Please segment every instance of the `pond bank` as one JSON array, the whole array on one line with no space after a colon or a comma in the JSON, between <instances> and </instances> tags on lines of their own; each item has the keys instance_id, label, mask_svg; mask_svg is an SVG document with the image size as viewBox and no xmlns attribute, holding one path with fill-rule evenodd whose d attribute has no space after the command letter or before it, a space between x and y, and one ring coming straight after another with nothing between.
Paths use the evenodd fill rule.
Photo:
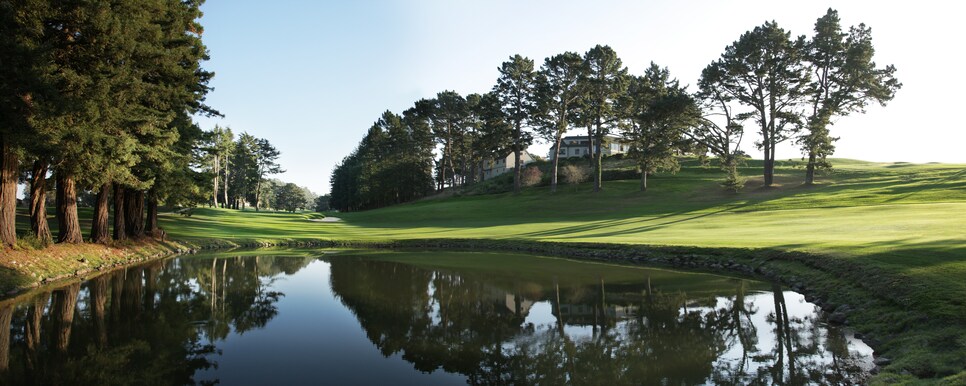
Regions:
<instances>
[{"instance_id":1,"label":"pond bank","mask_svg":"<svg viewBox=\"0 0 966 386\"><path fill-rule=\"evenodd\" d=\"M949 376L946 381L954 384L965 379L962 369L964 350L955 344L940 345L941 340L960 340L966 324L962 318L938 317L925 306L911 300L909 290L915 283L853 260L793 252L765 249L676 247L596 243L580 243L474 239L421 239L394 241L306 240L208 240L158 243L152 240L113 246L88 245L56 246L43 250L22 251L6 251L0 263L4 270L0 287L6 296L55 282L85 277L121 266L203 250L223 250L266 247L321 248L329 247L450 250L476 250L530 253L625 265L663 266L677 269L734 275L781 283L805 295L807 300L821 306L828 314L830 323L847 324L861 334L863 340L875 349L879 373L872 382L887 384Z\"/></svg>"}]
</instances>

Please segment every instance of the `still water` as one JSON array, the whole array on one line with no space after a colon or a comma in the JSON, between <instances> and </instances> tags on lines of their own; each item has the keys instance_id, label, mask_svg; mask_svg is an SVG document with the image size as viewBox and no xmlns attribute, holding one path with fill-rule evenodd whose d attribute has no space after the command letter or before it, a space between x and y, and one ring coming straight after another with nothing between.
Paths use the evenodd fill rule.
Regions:
<instances>
[{"instance_id":1,"label":"still water","mask_svg":"<svg viewBox=\"0 0 966 386\"><path fill-rule=\"evenodd\" d=\"M614 266L524 255L480 253L356 251L276 252L267 251L174 258L109 273L85 282L35 292L0 303L0 384L396 384L608 384L688 385L693 384L844 384L861 382L871 364L871 349L847 332L824 323L817 308L799 294L765 283L710 275Z\"/></svg>"}]
</instances>

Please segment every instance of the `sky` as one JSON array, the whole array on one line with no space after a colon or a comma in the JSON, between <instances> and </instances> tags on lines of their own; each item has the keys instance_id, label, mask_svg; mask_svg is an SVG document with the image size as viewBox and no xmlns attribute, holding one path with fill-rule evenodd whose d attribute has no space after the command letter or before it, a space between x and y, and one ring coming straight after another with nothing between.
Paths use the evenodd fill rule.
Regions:
<instances>
[{"instance_id":1,"label":"sky","mask_svg":"<svg viewBox=\"0 0 966 386\"><path fill-rule=\"evenodd\" d=\"M304 186L319 194L329 192L329 175L334 166L353 150L373 122L386 110L400 113L421 98L432 98L440 91L453 90L463 94L488 92L496 82L499 65L515 53L531 58L538 67L546 57L570 50L582 54L598 43L612 46L632 74L641 74L652 61L667 68L693 92L701 71L743 33L772 19L794 35L811 35L814 22L830 8L838 9L843 27L864 23L871 27L877 65L894 64L903 87L887 106L871 105L866 113L836 119L831 130L839 138L835 157L882 161L966 163L966 124L958 117L962 90L966 90L966 79L960 73L965 31L957 26L966 11L966 2L942 1L613 1L519 0L295 1L208 0L203 7L204 40L212 57L203 67L216 73L207 103L224 114L224 118L195 118L205 131L217 124L270 140L281 152L280 163L287 172L273 177ZM801 150L789 145L778 148L777 158L801 158ZM755 130L747 128L745 150L758 159L762 153L753 147ZM545 157L549 146L537 143L530 150Z\"/></svg>"}]
</instances>

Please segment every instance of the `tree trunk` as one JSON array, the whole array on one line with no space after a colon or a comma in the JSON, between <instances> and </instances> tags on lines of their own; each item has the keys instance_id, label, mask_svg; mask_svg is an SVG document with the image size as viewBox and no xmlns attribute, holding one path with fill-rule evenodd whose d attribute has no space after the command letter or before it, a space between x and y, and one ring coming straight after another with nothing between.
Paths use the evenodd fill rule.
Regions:
<instances>
[{"instance_id":1,"label":"tree trunk","mask_svg":"<svg viewBox=\"0 0 966 386\"><path fill-rule=\"evenodd\" d=\"M214 207L218 207L219 203L218 203L220 171L219 157L216 153L213 158L213 190L212 195Z\"/></svg>"},{"instance_id":2,"label":"tree trunk","mask_svg":"<svg viewBox=\"0 0 966 386\"><path fill-rule=\"evenodd\" d=\"M595 151L593 155L594 169L594 193L602 191L602 154L601 143L603 139L603 136L599 134L601 131L601 125L599 121L596 130L597 135L595 136L594 147Z\"/></svg>"},{"instance_id":3,"label":"tree trunk","mask_svg":"<svg viewBox=\"0 0 966 386\"><path fill-rule=\"evenodd\" d=\"M110 183L104 183L101 187L97 194L92 223L90 238L93 243L107 244L111 239L109 224L109 192L111 185Z\"/></svg>"},{"instance_id":4,"label":"tree trunk","mask_svg":"<svg viewBox=\"0 0 966 386\"><path fill-rule=\"evenodd\" d=\"M258 212L260 208L260 194L261 178L260 176L256 182L255 193L255 201L254 203L255 211Z\"/></svg>"},{"instance_id":5,"label":"tree trunk","mask_svg":"<svg viewBox=\"0 0 966 386\"><path fill-rule=\"evenodd\" d=\"M555 140L555 145L554 149L555 153L553 159L551 175L551 193L555 193L557 189L558 179L559 162L560 156L560 148L562 140L562 132L558 130Z\"/></svg>"},{"instance_id":6,"label":"tree trunk","mask_svg":"<svg viewBox=\"0 0 966 386\"><path fill-rule=\"evenodd\" d=\"M230 155L226 155L227 159L223 168L224 172L223 195L225 206L227 206L228 201L229 179L230 171L229 167L230 163Z\"/></svg>"},{"instance_id":7,"label":"tree trunk","mask_svg":"<svg viewBox=\"0 0 966 386\"><path fill-rule=\"evenodd\" d=\"M127 239L126 227L125 220L126 216L125 205L125 190L119 183L114 183L113 205L114 211L114 222L113 236L114 240L123 240Z\"/></svg>"},{"instance_id":8,"label":"tree trunk","mask_svg":"<svg viewBox=\"0 0 966 386\"><path fill-rule=\"evenodd\" d=\"M0 178L0 249L6 246L12 246L16 244L16 198L19 167L19 160L11 145L8 143L7 139L0 136Z\"/></svg>"},{"instance_id":9,"label":"tree trunk","mask_svg":"<svg viewBox=\"0 0 966 386\"><path fill-rule=\"evenodd\" d=\"M817 156L814 152L810 152L809 155L808 162L806 168L806 172L804 184L807 185L813 185L814 183L815 170L816 164L816 160Z\"/></svg>"},{"instance_id":10,"label":"tree trunk","mask_svg":"<svg viewBox=\"0 0 966 386\"><path fill-rule=\"evenodd\" d=\"M157 231L158 227L157 223L158 213L158 200L156 196L153 192L149 192L147 200L146 211L147 213L145 227L145 233L154 236Z\"/></svg>"},{"instance_id":11,"label":"tree trunk","mask_svg":"<svg viewBox=\"0 0 966 386\"><path fill-rule=\"evenodd\" d=\"M515 159L513 185L514 193L518 194L521 190L521 180L522 174L521 155L521 151L518 147L514 147L514 161Z\"/></svg>"},{"instance_id":12,"label":"tree trunk","mask_svg":"<svg viewBox=\"0 0 966 386\"><path fill-rule=\"evenodd\" d=\"M770 187L773 183L774 163L771 157L772 154L771 149L772 145L770 136L766 135L764 141L764 150L763 173L764 187Z\"/></svg>"},{"instance_id":13,"label":"tree trunk","mask_svg":"<svg viewBox=\"0 0 966 386\"><path fill-rule=\"evenodd\" d=\"M58 171L56 183L56 196L57 208L56 213L59 227L58 242L63 243L82 243L83 239L78 216L76 201L77 199L76 184L72 176L67 175Z\"/></svg>"},{"instance_id":14,"label":"tree trunk","mask_svg":"<svg viewBox=\"0 0 966 386\"><path fill-rule=\"evenodd\" d=\"M646 192L647 190L647 176L648 174L645 168L642 167L640 186L640 191L642 192Z\"/></svg>"},{"instance_id":15,"label":"tree trunk","mask_svg":"<svg viewBox=\"0 0 966 386\"><path fill-rule=\"evenodd\" d=\"M31 197L30 212L31 232L39 241L43 245L47 245L53 242L47 219L46 206L46 176L49 165L46 160L36 160L33 166L30 184L30 199Z\"/></svg>"},{"instance_id":16,"label":"tree trunk","mask_svg":"<svg viewBox=\"0 0 966 386\"><path fill-rule=\"evenodd\" d=\"M127 188L125 194L125 206L126 220L125 218L127 236L131 238L141 238L144 234L144 220L143 216L144 200L144 191Z\"/></svg>"}]
</instances>

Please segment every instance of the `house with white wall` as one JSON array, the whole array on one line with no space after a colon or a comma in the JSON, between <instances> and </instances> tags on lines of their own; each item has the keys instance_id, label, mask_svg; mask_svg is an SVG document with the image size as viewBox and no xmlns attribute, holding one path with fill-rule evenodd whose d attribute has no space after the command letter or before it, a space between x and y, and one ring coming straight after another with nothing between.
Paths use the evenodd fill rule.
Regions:
<instances>
[{"instance_id":1,"label":"house with white wall","mask_svg":"<svg viewBox=\"0 0 966 386\"><path fill-rule=\"evenodd\" d=\"M514 153L510 152L508 155L494 159L484 161L483 174L484 172L484 179L489 179L491 178L513 170L515 166L515 160ZM526 150L521 153L521 166L524 166L535 161L537 159Z\"/></svg>"},{"instance_id":2,"label":"house with white wall","mask_svg":"<svg viewBox=\"0 0 966 386\"><path fill-rule=\"evenodd\" d=\"M552 161L558 154L561 158L580 157L590 154L590 147L595 141L587 136L569 136L562 138L559 152L555 146L551 146L548 157ZM619 137L609 135L604 137L602 142L601 153L606 156L618 154L624 154L629 150L630 144Z\"/></svg>"}]
</instances>

